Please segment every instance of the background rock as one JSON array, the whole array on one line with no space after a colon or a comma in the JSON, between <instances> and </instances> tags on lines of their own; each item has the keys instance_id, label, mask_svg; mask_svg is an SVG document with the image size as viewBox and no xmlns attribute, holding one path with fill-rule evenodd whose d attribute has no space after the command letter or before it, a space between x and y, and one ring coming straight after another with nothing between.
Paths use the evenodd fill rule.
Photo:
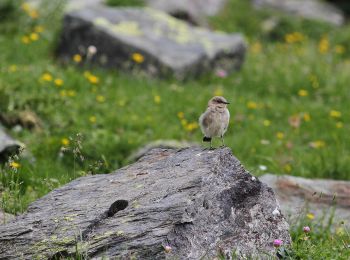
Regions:
<instances>
[{"instance_id":1,"label":"background rock","mask_svg":"<svg viewBox=\"0 0 350 260\"><path fill-rule=\"evenodd\" d=\"M322 21L330 23L336 25L342 25L345 21L344 13L339 9L332 4L317 0L252 0L254 6L258 8L268 8L281 11L290 14L295 15L309 19L313 19Z\"/></svg>"},{"instance_id":2,"label":"background rock","mask_svg":"<svg viewBox=\"0 0 350 260\"><path fill-rule=\"evenodd\" d=\"M7 134L5 132L2 126L0 124L0 161L2 161L7 160L8 156L9 156L15 153L20 149L21 145L21 143L15 140Z\"/></svg>"},{"instance_id":3,"label":"background rock","mask_svg":"<svg viewBox=\"0 0 350 260\"><path fill-rule=\"evenodd\" d=\"M11 214L3 212L1 208L0 209L0 225L6 224L6 223L10 222L15 219L15 216Z\"/></svg>"},{"instance_id":4,"label":"background rock","mask_svg":"<svg viewBox=\"0 0 350 260\"><path fill-rule=\"evenodd\" d=\"M343 11L347 17L350 15L350 2L347 0L325 0L328 2L332 4Z\"/></svg>"},{"instance_id":5,"label":"background rock","mask_svg":"<svg viewBox=\"0 0 350 260\"><path fill-rule=\"evenodd\" d=\"M274 239L282 239L286 244L290 243L288 225L281 214L272 214L279 210L272 189L248 173L241 165L228 148L218 149L213 151L196 148L178 150L155 149L134 164L121 169L112 174L83 177L53 191L30 206L27 213L17 217L15 222L0 226L0 259L19 259L76 257L78 253L88 258L115 257L145 259L190 259L213 258L222 252L228 258L232 251L236 251L238 257L253 255L276 254L272 244ZM171 246L171 252L166 254L164 247Z\"/></svg>"},{"instance_id":6,"label":"background rock","mask_svg":"<svg viewBox=\"0 0 350 260\"><path fill-rule=\"evenodd\" d=\"M149 6L156 9L161 10L171 15L181 19L186 20L194 24L201 25L207 25L206 18L209 16L213 16L219 13L219 11L223 8L227 1L225 0L190 0L192 1L184 0L146 0Z\"/></svg>"},{"instance_id":7,"label":"background rock","mask_svg":"<svg viewBox=\"0 0 350 260\"><path fill-rule=\"evenodd\" d=\"M272 187L276 194L277 198L280 203L282 210L285 214L290 224L294 223L303 215L309 213L313 213L318 220L323 220L324 225L328 223L329 218L334 217L334 223L339 224L344 221L346 226L350 227L350 181L342 181L315 179L308 179L300 177L288 176L279 176L268 174L260 177L261 181Z\"/></svg>"},{"instance_id":8,"label":"background rock","mask_svg":"<svg viewBox=\"0 0 350 260\"><path fill-rule=\"evenodd\" d=\"M37 131L41 131L42 127L42 122L41 120L35 112L31 110L25 110L21 111L16 111L5 113L1 113L0 111L0 122L5 126L8 128L13 128L17 126L28 129Z\"/></svg>"},{"instance_id":9,"label":"background rock","mask_svg":"<svg viewBox=\"0 0 350 260\"><path fill-rule=\"evenodd\" d=\"M79 53L86 57L87 48L92 45L97 48L97 53L90 61L96 64L126 70L142 71L149 75L160 76L173 75L179 79L197 76L220 69L231 71L239 69L243 62L245 51L245 44L241 35L237 34L225 34L191 26L162 12L147 8L111 8L100 6L95 6L67 13L65 17L61 40L57 52L64 61L71 61L73 55ZM139 53L144 57L138 62L132 61L133 53Z\"/></svg>"},{"instance_id":10,"label":"background rock","mask_svg":"<svg viewBox=\"0 0 350 260\"><path fill-rule=\"evenodd\" d=\"M185 20L194 24L199 25L206 26L207 24L206 17L218 14L222 9L228 0L190 0L192 1L184 0L144 0L145 6L165 12L180 19ZM105 4L106 1L102 0L68 0L66 10L69 11Z\"/></svg>"}]
</instances>

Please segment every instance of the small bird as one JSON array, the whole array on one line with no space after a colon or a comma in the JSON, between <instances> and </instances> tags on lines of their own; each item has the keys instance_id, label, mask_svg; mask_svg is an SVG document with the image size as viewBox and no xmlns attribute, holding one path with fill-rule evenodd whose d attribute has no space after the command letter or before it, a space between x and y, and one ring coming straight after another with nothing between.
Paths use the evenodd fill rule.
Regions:
<instances>
[{"instance_id":1,"label":"small bird","mask_svg":"<svg viewBox=\"0 0 350 260\"><path fill-rule=\"evenodd\" d=\"M225 98L221 96L215 96L209 100L207 110L200 116L199 120L199 124L204 135L203 142L210 142L210 149L212 149L212 137L221 137L222 146L224 146L224 135L228 127L230 115L229 111L227 108L227 104L229 104Z\"/></svg>"}]
</instances>

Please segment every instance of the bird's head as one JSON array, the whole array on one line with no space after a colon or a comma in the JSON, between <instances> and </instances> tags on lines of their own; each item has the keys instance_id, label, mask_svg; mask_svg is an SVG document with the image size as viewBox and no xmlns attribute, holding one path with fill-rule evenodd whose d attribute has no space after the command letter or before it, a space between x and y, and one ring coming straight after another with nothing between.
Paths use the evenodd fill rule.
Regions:
<instances>
[{"instance_id":1,"label":"bird's head","mask_svg":"<svg viewBox=\"0 0 350 260\"><path fill-rule=\"evenodd\" d=\"M208 105L208 106L215 107L219 107L226 108L227 104L230 104L224 97L220 96L215 96L209 100Z\"/></svg>"}]
</instances>

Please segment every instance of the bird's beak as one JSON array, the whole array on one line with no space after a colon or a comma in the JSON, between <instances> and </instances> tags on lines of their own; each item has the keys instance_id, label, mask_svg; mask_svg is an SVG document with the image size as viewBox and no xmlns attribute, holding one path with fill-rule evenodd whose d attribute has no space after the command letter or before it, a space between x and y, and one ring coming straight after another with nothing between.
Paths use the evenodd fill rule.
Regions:
<instances>
[{"instance_id":1,"label":"bird's beak","mask_svg":"<svg viewBox=\"0 0 350 260\"><path fill-rule=\"evenodd\" d=\"M230 102L223 102L226 104L230 104Z\"/></svg>"}]
</instances>

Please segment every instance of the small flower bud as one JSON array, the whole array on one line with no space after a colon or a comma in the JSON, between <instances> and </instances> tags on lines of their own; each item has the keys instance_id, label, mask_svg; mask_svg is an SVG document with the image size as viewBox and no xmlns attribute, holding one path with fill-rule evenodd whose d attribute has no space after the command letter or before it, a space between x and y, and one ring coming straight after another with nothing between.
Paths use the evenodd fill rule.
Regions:
<instances>
[{"instance_id":1,"label":"small flower bud","mask_svg":"<svg viewBox=\"0 0 350 260\"><path fill-rule=\"evenodd\" d=\"M172 249L171 247L167 245L167 246L164 247L166 253L170 253Z\"/></svg>"},{"instance_id":2,"label":"small flower bud","mask_svg":"<svg viewBox=\"0 0 350 260\"><path fill-rule=\"evenodd\" d=\"M277 248L281 246L283 242L281 241L283 240L275 239L273 243L273 246Z\"/></svg>"},{"instance_id":3,"label":"small flower bud","mask_svg":"<svg viewBox=\"0 0 350 260\"><path fill-rule=\"evenodd\" d=\"M309 233L311 230L309 226L307 226L303 227L304 234L305 233Z\"/></svg>"},{"instance_id":4,"label":"small flower bud","mask_svg":"<svg viewBox=\"0 0 350 260\"><path fill-rule=\"evenodd\" d=\"M97 53L97 48L95 46L91 45L92 46L89 46L87 50L89 55L93 56L93 55Z\"/></svg>"}]
</instances>

